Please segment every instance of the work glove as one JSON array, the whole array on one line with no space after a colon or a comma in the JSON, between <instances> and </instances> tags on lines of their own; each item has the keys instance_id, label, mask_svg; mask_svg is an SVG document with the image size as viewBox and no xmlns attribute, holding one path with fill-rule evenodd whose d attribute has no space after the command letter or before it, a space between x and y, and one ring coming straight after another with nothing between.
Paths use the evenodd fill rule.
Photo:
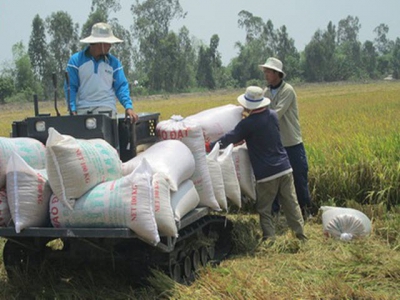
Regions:
<instances>
[{"instance_id":1,"label":"work glove","mask_svg":"<svg viewBox=\"0 0 400 300\"><path fill-rule=\"evenodd\" d=\"M211 150L210 142L205 142L205 147L206 153L210 153L212 149Z\"/></svg>"}]
</instances>

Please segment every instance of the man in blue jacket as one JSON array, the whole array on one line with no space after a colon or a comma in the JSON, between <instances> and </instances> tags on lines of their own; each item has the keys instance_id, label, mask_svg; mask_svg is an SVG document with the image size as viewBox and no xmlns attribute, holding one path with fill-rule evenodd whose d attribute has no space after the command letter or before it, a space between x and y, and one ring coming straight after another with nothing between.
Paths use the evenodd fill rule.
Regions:
<instances>
[{"instance_id":1,"label":"man in blue jacket","mask_svg":"<svg viewBox=\"0 0 400 300\"><path fill-rule=\"evenodd\" d=\"M116 97L124 108L126 116L130 118L131 122L137 121L138 117L134 111L132 101L130 95L129 85L126 78L120 61L116 57L109 53L112 44L124 42L114 36L110 25L106 23L95 23L92 28L91 35L79 41L90 44L85 49L72 55L67 64L68 80L64 87L71 114L108 113L111 117L116 118L117 116Z\"/></svg>"},{"instance_id":2,"label":"man in blue jacket","mask_svg":"<svg viewBox=\"0 0 400 300\"><path fill-rule=\"evenodd\" d=\"M225 148L231 143L236 144L244 140L247 146L250 160L257 183L257 194L256 209L260 216L260 223L263 234L263 240L275 241L275 227L271 212L272 204L278 195L289 227L293 230L297 238L302 240L306 240L303 227L304 223L299 205L297 201L293 179L292 170L288 156L281 142L278 117L276 111L266 108L270 103L270 99L263 97L263 90L259 87L251 86L246 89L245 94L240 95L237 100L244 108L248 116L240 121L235 128L217 141L213 142L208 145L209 151L218 142L221 148Z\"/></svg>"}]
</instances>

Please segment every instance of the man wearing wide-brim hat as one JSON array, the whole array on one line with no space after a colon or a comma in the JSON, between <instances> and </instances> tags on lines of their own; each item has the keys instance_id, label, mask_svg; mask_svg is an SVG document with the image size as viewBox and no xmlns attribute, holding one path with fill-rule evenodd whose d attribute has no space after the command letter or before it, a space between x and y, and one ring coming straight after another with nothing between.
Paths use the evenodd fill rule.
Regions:
<instances>
[{"instance_id":1,"label":"man wearing wide-brim hat","mask_svg":"<svg viewBox=\"0 0 400 300\"><path fill-rule=\"evenodd\" d=\"M264 74L265 79L268 85L263 95L271 99L270 107L277 112L280 126L282 143L289 156L290 162L293 169L293 174L297 197L305 221L311 216L309 210L311 207L311 199L308 186L308 163L300 126L297 100L297 96L292 86L284 80L286 75L284 71L282 62L278 58L271 57L262 65L258 65ZM273 209L273 213L278 213L280 208L278 199L274 202Z\"/></svg>"},{"instance_id":2,"label":"man wearing wide-brim hat","mask_svg":"<svg viewBox=\"0 0 400 300\"><path fill-rule=\"evenodd\" d=\"M106 23L97 23L92 26L91 35L79 41L90 45L84 49L72 55L68 62L66 70L68 79L65 83L65 92L71 114L75 114L106 113L115 118L117 117L116 97L125 109L126 116L130 118L131 122L137 121L138 117L133 109L133 105L130 95L129 85L125 75L120 61L116 57L109 53L112 44L124 42L113 35L111 26Z\"/></svg>"},{"instance_id":3,"label":"man wearing wide-brim hat","mask_svg":"<svg viewBox=\"0 0 400 300\"><path fill-rule=\"evenodd\" d=\"M206 146L208 152L213 148L216 143L220 143L220 148L224 148L231 144L237 144L245 140L247 146L249 157L257 183L257 194L256 207L260 217L260 223L263 234L262 240L275 241L275 227L272 216L271 211L272 204L277 195L279 196L289 227L293 230L297 238L304 240L306 239L303 228L303 219L296 197L292 173L292 169L286 152L282 144L279 131L279 125L277 113L267 107L270 103L270 99L263 96L263 92L262 88L255 86L249 86L244 93L237 98L238 102L247 111L248 116L240 121L232 131L226 134L217 141L215 141Z\"/></svg>"}]
</instances>

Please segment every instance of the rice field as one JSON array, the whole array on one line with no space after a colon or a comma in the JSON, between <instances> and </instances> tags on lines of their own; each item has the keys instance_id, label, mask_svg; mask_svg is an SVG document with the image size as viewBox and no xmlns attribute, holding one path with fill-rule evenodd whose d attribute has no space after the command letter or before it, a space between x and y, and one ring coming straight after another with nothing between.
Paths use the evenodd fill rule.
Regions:
<instances>
[{"instance_id":1,"label":"rice field","mask_svg":"<svg viewBox=\"0 0 400 300\"><path fill-rule=\"evenodd\" d=\"M260 231L257 217L250 206L227 215L234 221L234 254L218 266L203 269L194 283L189 286L176 284L162 274L155 271L146 287L136 287L130 278L117 279L110 276L99 278L85 271L70 277L51 273L29 280L22 277L20 283L9 284L2 264L0 270L0 299L7 299L400 299L400 123L400 81L357 84L344 83L294 86L298 95L301 125L310 168L309 182L315 209L314 218L304 226L309 239L306 243L297 242L285 228L285 220L279 220L278 228L281 234L273 246L259 244ZM236 105L236 98L243 90L229 90L216 92L181 95L165 95L135 99L135 110L141 112L160 112L162 121L174 115L188 116L205 109L231 103ZM362 211L372 220L373 230L370 237L345 243L325 237L322 233L321 214L316 211L322 205L331 205L352 207ZM12 121L33 115L33 105L28 103L1 106L0 136L9 136ZM40 111L54 113L53 102L40 102ZM61 114L66 112L65 106L59 101Z\"/></svg>"}]
</instances>

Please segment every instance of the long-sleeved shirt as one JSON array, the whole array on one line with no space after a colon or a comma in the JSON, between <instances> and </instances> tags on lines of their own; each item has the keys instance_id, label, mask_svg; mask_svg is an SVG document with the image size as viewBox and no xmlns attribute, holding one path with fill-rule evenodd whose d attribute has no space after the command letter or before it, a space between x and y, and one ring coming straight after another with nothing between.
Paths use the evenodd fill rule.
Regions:
<instances>
[{"instance_id":1,"label":"long-sleeved shirt","mask_svg":"<svg viewBox=\"0 0 400 300\"><path fill-rule=\"evenodd\" d=\"M292 86L284 81L283 81L277 89L272 89L271 87L267 87L264 92L264 97L270 98L271 100L270 108L276 111L278 115L281 134L282 144L286 147L297 145L303 142L301 132L300 124L298 114L297 96Z\"/></svg>"},{"instance_id":2,"label":"long-sleeved shirt","mask_svg":"<svg viewBox=\"0 0 400 300\"><path fill-rule=\"evenodd\" d=\"M108 54L96 61L94 57L90 55L88 46L85 49L72 55L68 62L66 70L68 72L70 87L70 108L72 113L79 108L87 108L99 106L109 107L117 113L116 102L116 96L125 109L134 108L130 96L129 85L126 78L120 61L115 56ZM65 82L64 88L67 100L68 98L68 87Z\"/></svg>"},{"instance_id":3,"label":"long-sleeved shirt","mask_svg":"<svg viewBox=\"0 0 400 300\"><path fill-rule=\"evenodd\" d=\"M241 120L232 131L226 134L219 140L210 144L211 148L219 141L221 148L225 148L231 143L235 144L245 140L247 145L250 161L257 181L268 181L279 177L292 171L291 166L286 151L281 143L277 113L269 108L261 112L251 114L246 118Z\"/></svg>"}]
</instances>

